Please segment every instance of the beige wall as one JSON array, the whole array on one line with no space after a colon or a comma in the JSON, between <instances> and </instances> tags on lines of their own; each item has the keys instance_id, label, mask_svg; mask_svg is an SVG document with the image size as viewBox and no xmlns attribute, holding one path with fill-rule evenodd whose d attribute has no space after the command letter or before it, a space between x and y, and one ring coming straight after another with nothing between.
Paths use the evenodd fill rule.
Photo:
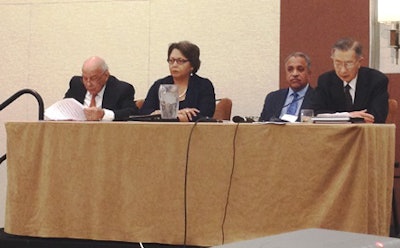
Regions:
<instances>
[{"instance_id":1,"label":"beige wall","mask_svg":"<svg viewBox=\"0 0 400 248\"><path fill-rule=\"evenodd\" d=\"M175 41L189 40L200 46L202 64L198 74L209 79L214 83L217 97L230 97L233 101L233 115L259 115L266 93L279 87L279 45L280 1L276 0L110 0L0 0L0 45L1 55L0 78L1 85L0 96L0 103L17 91L24 88L34 89L42 96L46 107L63 97L72 75L79 75L82 62L91 55L99 55L107 61L112 74L133 84L136 90L136 98L144 98L150 85L157 79L169 74L166 58L168 44ZM36 120L38 115L36 100L30 96L24 96L4 110L0 112L0 156L6 152L6 136L3 123L12 120ZM4 216L6 177L6 162L0 165L0 227L4 225Z\"/></svg>"}]
</instances>

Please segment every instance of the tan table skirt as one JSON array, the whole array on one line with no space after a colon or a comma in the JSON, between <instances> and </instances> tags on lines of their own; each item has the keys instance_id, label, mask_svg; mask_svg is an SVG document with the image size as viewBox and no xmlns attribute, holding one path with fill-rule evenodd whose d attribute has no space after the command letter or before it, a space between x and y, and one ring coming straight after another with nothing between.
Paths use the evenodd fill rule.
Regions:
<instances>
[{"instance_id":1,"label":"tan table skirt","mask_svg":"<svg viewBox=\"0 0 400 248\"><path fill-rule=\"evenodd\" d=\"M191 123L141 123L47 122L11 122L6 124L7 136L7 165L8 177L5 231L12 234L42 237L59 237L178 244L209 246L307 228L323 228L379 235L388 235L390 222L393 179L395 131L395 125L307 124L295 124L281 125L201 123L195 126Z\"/></svg>"}]
</instances>

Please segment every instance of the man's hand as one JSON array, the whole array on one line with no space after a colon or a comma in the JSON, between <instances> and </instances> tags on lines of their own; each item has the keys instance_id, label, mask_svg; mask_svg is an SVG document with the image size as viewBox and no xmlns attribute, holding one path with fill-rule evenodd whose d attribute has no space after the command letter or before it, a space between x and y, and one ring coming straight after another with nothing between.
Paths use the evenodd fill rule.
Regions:
<instances>
[{"instance_id":1,"label":"man's hand","mask_svg":"<svg viewBox=\"0 0 400 248\"><path fill-rule=\"evenodd\" d=\"M104 110L100 108L94 107L87 107L89 108L84 108L84 113L88 121L98 121L102 120L102 119L104 115Z\"/></svg>"},{"instance_id":2,"label":"man's hand","mask_svg":"<svg viewBox=\"0 0 400 248\"><path fill-rule=\"evenodd\" d=\"M366 112L366 110L361 110L363 111L357 111L349 112L350 116L350 117L355 118L363 118L366 123L374 123L374 116Z\"/></svg>"}]
</instances>

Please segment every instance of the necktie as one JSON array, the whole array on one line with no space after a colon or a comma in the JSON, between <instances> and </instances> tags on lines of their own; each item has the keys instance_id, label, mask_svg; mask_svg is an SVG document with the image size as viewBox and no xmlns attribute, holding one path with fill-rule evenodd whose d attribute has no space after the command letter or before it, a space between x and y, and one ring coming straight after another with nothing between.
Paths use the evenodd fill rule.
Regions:
<instances>
[{"instance_id":1,"label":"necktie","mask_svg":"<svg viewBox=\"0 0 400 248\"><path fill-rule=\"evenodd\" d=\"M298 95L295 91L293 94L292 92L293 99L289 106L287 110L287 114L291 115L295 115L297 110L298 100Z\"/></svg>"},{"instance_id":2,"label":"necktie","mask_svg":"<svg viewBox=\"0 0 400 248\"><path fill-rule=\"evenodd\" d=\"M96 100L95 99L96 95L92 95L91 102L90 101L90 106L88 107L96 107Z\"/></svg>"},{"instance_id":3,"label":"necktie","mask_svg":"<svg viewBox=\"0 0 400 248\"><path fill-rule=\"evenodd\" d=\"M351 86L348 83L344 88L345 97L346 103L345 101L346 105L346 109L347 111L351 111L352 109L353 104L352 99L352 97L350 93Z\"/></svg>"}]
</instances>

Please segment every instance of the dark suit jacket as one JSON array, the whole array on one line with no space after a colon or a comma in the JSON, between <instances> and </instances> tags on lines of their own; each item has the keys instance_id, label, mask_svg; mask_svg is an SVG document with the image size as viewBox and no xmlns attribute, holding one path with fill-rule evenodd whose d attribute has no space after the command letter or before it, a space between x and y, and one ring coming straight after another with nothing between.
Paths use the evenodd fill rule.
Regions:
<instances>
[{"instance_id":1,"label":"dark suit jacket","mask_svg":"<svg viewBox=\"0 0 400 248\"><path fill-rule=\"evenodd\" d=\"M115 77L110 75L105 88L102 101L102 108L108 109L114 111L116 121L127 120L130 115L138 114L138 110L134 102L134 96L135 92L134 87L130 84L119 80ZM85 97L87 91L82 82L82 76L73 76L69 83L69 89L65 94L64 98L73 98L83 104Z\"/></svg>"},{"instance_id":2,"label":"dark suit jacket","mask_svg":"<svg viewBox=\"0 0 400 248\"><path fill-rule=\"evenodd\" d=\"M215 94L213 85L211 81L205 78L200 77L195 74L190 77L186 94L185 100L180 102L179 103L179 109L186 108L197 108L201 112L191 121L195 121L202 117L213 117L215 110ZM151 87L148 92L144 103L140 111L141 114L150 114L156 110L160 110L159 103L158 91L161 84L173 84L173 80L172 76L167 76L167 77L157 80Z\"/></svg>"},{"instance_id":3,"label":"dark suit jacket","mask_svg":"<svg viewBox=\"0 0 400 248\"><path fill-rule=\"evenodd\" d=\"M279 118L280 115L286 99L289 90L290 89L286 88L285 89L281 89L276 91L271 92L266 96L262 112L260 116L260 121L268 121L272 119L270 118ZM312 107L311 101L314 91L314 89L310 86L309 86L304 98L300 109L311 109ZM297 120L300 121L300 112Z\"/></svg>"},{"instance_id":4,"label":"dark suit jacket","mask_svg":"<svg viewBox=\"0 0 400 248\"><path fill-rule=\"evenodd\" d=\"M372 114L375 118L375 123L385 123L388 112L388 93L387 89L388 85L388 78L382 73L373 69L365 67L360 67L357 80L354 103L351 111L357 111L366 109L368 113ZM345 103L345 98L343 86L343 81L336 75L335 71L330 71L321 75L318 79L318 84L313 101L313 108L316 114L323 113L346 112Z\"/></svg>"}]
</instances>

